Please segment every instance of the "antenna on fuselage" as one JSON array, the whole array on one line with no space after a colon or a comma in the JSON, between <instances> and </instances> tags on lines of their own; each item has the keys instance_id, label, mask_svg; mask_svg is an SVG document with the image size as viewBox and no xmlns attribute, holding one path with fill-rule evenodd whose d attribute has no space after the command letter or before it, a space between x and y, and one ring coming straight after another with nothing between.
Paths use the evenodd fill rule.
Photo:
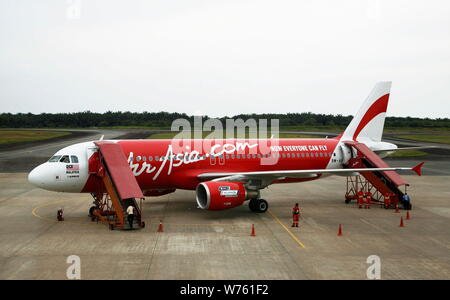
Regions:
<instances>
[{"instance_id":1,"label":"antenna on fuselage","mask_svg":"<svg viewBox=\"0 0 450 300\"><path fill-rule=\"evenodd\" d=\"M104 139L104 135L102 135L99 140L100 141L102 141Z\"/></svg>"}]
</instances>

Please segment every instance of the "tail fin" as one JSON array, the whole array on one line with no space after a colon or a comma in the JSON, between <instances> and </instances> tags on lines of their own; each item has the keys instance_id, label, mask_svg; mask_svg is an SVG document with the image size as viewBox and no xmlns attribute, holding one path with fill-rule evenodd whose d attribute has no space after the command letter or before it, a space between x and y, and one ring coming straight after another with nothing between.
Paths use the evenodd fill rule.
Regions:
<instances>
[{"instance_id":1,"label":"tail fin","mask_svg":"<svg viewBox=\"0 0 450 300\"><path fill-rule=\"evenodd\" d=\"M390 92L391 82L380 82L377 83L360 109L346 129L343 134L341 140L364 141L372 141L377 142L381 141Z\"/></svg>"}]
</instances>

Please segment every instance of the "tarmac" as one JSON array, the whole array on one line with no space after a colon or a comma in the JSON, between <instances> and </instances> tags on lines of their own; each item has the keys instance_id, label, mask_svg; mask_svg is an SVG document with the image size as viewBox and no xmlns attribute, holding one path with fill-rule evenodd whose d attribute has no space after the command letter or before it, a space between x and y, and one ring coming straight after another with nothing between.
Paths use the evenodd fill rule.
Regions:
<instances>
[{"instance_id":1,"label":"tarmac","mask_svg":"<svg viewBox=\"0 0 450 300\"><path fill-rule=\"evenodd\" d=\"M256 279L367 279L367 271L370 266L369 256L376 255L380 258L381 279L450 279L450 176L449 159L432 160L423 176L403 175L411 185L408 189L413 205L411 220L406 220L405 210L399 213L372 205L371 209L358 209L355 203L344 204L346 177L333 176L310 182L273 185L262 191L263 198L269 201L269 212L262 214L252 213L246 205L225 211L204 211L196 207L194 191L179 190L172 194L146 199L143 206L143 219L147 225L144 229L130 231L110 230L105 225L91 221L87 214L92 202L91 195L57 193L38 189L27 182L27 172L18 170L27 167L27 162L12 172L0 168L0 279L67 279L68 256L77 255L81 262L81 279ZM11 151L0 152L0 163L7 161L11 164L27 157L27 153L36 157L51 156L56 148L65 145L45 144L19 150L23 152L16 155ZM297 202L301 203L302 215L299 228L291 228L291 207ZM389 161L390 165L417 163L414 159ZM56 211L63 207L65 222L56 221ZM339 223L343 225L343 236L337 236ZM161 219L164 232L156 232ZM256 236L250 236L252 223L255 227ZM399 227L401 215L406 227ZM110 131L110 136L124 134Z\"/></svg>"}]
</instances>

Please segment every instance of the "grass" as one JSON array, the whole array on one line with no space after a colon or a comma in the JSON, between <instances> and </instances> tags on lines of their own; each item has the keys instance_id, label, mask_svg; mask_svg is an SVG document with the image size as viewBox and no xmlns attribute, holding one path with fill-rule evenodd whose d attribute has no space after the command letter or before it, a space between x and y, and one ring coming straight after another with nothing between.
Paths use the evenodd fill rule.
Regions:
<instances>
[{"instance_id":1,"label":"grass","mask_svg":"<svg viewBox=\"0 0 450 300\"><path fill-rule=\"evenodd\" d=\"M91 127L89 128L102 129L136 129L153 130L171 130L171 128L170 126L166 127L150 126L100 126L98 127Z\"/></svg>"},{"instance_id":2,"label":"grass","mask_svg":"<svg viewBox=\"0 0 450 300\"><path fill-rule=\"evenodd\" d=\"M450 135L394 135L395 138L412 140L416 141L429 142L439 143L450 144Z\"/></svg>"},{"instance_id":3,"label":"grass","mask_svg":"<svg viewBox=\"0 0 450 300\"><path fill-rule=\"evenodd\" d=\"M300 131L321 132L331 132L340 133L344 131L346 127L336 126L309 126L297 125L295 126L280 126L280 131Z\"/></svg>"},{"instance_id":4,"label":"grass","mask_svg":"<svg viewBox=\"0 0 450 300\"><path fill-rule=\"evenodd\" d=\"M290 138L294 139L303 138L322 138L321 136L313 135L306 135L291 133L280 133L278 138ZM176 132L167 132L165 133L156 133L151 135L146 139L171 139L173 138L178 134L180 133ZM212 132L202 132L202 138L206 138ZM245 137L247 138L249 137L248 132Z\"/></svg>"},{"instance_id":5,"label":"grass","mask_svg":"<svg viewBox=\"0 0 450 300\"><path fill-rule=\"evenodd\" d=\"M404 157L419 157L428 155L427 153L422 151L416 150L400 150L402 151L398 151L388 156L391 157L395 158Z\"/></svg>"},{"instance_id":6,"label":"grass","mask_svg":"<svg viewBox=\"0 0 450 300\"><path fill-rule=\"evenodd\" d=\"M394 127L385 127L384 130L385 133L402 134L408 134L421 133L427 134L434 133L438 134L447 133L450 131L450 128L446 127Z\"/></svg>"},{"instance_id":7,"label":"grass","mask_svg":"<svg viewBox=\"0 0 450 300\"><path fill-rule=\"evenodd\" d=\"M27 130L0 130L0 144L2 145L6 144L10 144L22 142L27 142L50 139L63 136L70 135L70 132L51 131Z\"/></svg>"}]
</instances>

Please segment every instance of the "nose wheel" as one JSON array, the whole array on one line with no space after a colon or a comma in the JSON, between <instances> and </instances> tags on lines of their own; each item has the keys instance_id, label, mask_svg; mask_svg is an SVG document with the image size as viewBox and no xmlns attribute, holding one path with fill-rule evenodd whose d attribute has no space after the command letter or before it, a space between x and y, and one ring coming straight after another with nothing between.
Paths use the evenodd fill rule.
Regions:
<instances>
[{"instance_id":1,"label":"nose wheel","mask_svg":"<svg viewBox=\"0 0 450 300\"><path fill-rule=\"evenodd\" d=\"M252 212L261 213L263 213L267 211L268 207L268 203L266 200L262 199L251 199L249 203L249 207Z\"/></svg>"}]
</instances>

